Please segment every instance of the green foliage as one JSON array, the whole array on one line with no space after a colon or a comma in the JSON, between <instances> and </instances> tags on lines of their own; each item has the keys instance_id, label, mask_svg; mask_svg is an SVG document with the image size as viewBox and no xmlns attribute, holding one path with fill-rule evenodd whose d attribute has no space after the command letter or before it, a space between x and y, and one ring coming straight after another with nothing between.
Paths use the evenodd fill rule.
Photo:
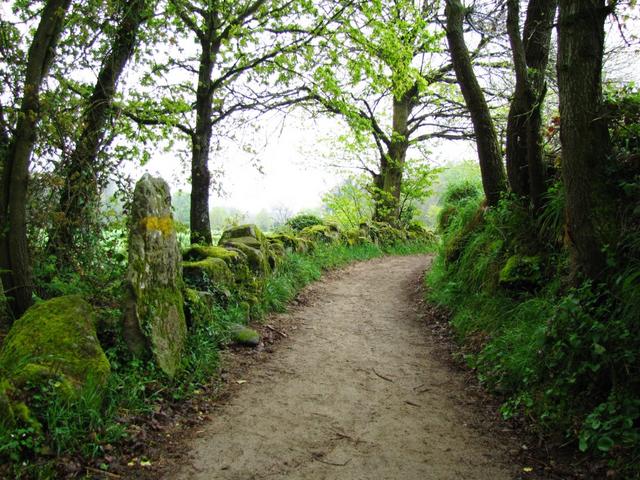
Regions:
<instances>
[{"instance_id":1,"label":"green foliage","mask_svg":"<svg viewBox=\"0 0 640 480\"><path fill-rule=\"evenodd\" d=\"M343 229L355 229L359 228L360 224L365 223L371 220L373 213L373 201L366 189L366 183L370 180L364 176L351 177L324 195L322 199L323 205L327 212L326 216L327 220L335 223Z\"/></svg>"},{"instance_id":2,"label":"green foliage","mask_svg":"<svg viewBox=\"0 0 640 480\"><path fill-rule=\"evenodd\" d=\"M627 267L608 285L584 284L568 291L563 283L567 270L567 256L560 248L558 236L562 226L561 187L552 188L539 218L534 220L517 198L505 197L497 207L483 211L478 190L464 184L451 186L445 194L440 226L442 241L439 254L427 281L430 287L429 299L452 310L451 324L466 353L466 358L486 386L506 398L501 412L506 416L525 415L534 420L542 433L563 433L578 444L581 450L627 458L640 453L640 402L637 397L640 386L640 333L637 321L640 311L639 264L627 257Z\"/></svg>"},{"instance_id":3,"label":"green foliage","mask_svg":"<svg viewBox=\"0 0 640 480\"><path fill-rule=\"evenodd\" d=\"M399 225L406 226L410 224L415 218L418 212L419 204L433 194L433 185L441 169L433 168L428 165L414 161L408 161L405 165L403 171L403 181L401 186L399 212Z\"/></svg>"},{"instance_id":4,"label":"green foliage","mask_svg":"<svg viewBox=\"0 0 640 480\"><path fill-rule=\"evenodd\" d=\"M286 225L296 232L299 232L307 227L311 227L317 225L324 225L324 221L320 218L315 215L311 214L300 214L291 218L286 221Z\"/></svg>"},{"instance_id":5,"label":"green foliage","mask_svg":"<svg viewBox=\"0 0 640 480\"><path fill-rule=\"evenodd\" d=\"M616 153L621 158L640 152L640 88L632 84L617 88L609 88L605 93L605 102L609 113L608 118L609 129Z\"/></svg>"}]
</instances>

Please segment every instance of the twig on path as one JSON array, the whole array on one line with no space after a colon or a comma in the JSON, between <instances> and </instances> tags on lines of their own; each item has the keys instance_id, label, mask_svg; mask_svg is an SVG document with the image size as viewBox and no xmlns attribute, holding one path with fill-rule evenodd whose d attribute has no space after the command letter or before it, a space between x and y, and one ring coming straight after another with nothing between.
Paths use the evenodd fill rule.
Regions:
<instances>
[{"instance_id":1,"label":"twig on path","mask_svg":"<svg viewBox=\"0 0 640 480\"><path fill-rule=\"evenodd\" d=\"M362 441L351 436L334 429L332 429L332 430L337 437L342 438L350 440L356 443L356 444Z\"/></svg>"},{"instance_id":2,"label":"twig on path","mask_svg":"<svg viewBox=\"0 0 640 480\"><path fill-rule=\"evenodd\" d=\"M405 403L409 405L417 407L421 407L422 406L418 404L408 400L405 400Z\"/></svg>"},{"instance_id":3,"label":"twig on path","mask_svg":"<svg viewBox=\"0 0 640 480\"><path fill-rule=\"evenodd\" d=\"M393 384L394 380L378 373L375 369L376 368L372 368L373 373L379 377L380 378L386 381L391 382L392 382Z\"/></svg>"},{"instance_id":4,"label":"twig on path","mask_svg":"<svg viewBox=\"0 0 640 480\"><path fill-rule=\"evenodd\" d=\"M285 333L276 329L272 326L268 324L266 324L265 327L274 332L280 335L285 338L288 338L288 335Z\"/></svg>"},{"instance_id":5,"label":"twig on path","mask_svg":"<svg viewBox=\"0 0 640 480\"><path fill-rule=\"evenodd\" d=\"M352 459L350 459L343 463L336 463L327 461L320 458L316 455L312 455L312 458L317 461L328 465L343 467L350 463Z\"/></svg>"},{"instance_id":6,"label":"twig on path","mask_svg":"<svg viewBox=\"0 0 640 480\"><path fill-rule=\"evenodd\" d=\"M102 470L96 469L91 467L85 466L85 469L89 472L96 474L101 474L111 478L122 478L121 476L113 473Z\"/></svg>"}]
</instances>

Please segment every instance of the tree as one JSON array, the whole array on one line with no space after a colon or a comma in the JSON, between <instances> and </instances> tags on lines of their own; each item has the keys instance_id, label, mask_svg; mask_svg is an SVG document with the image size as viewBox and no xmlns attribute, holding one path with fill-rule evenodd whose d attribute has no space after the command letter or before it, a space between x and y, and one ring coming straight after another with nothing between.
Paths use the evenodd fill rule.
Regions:
<instances>
[{"instance_id":1,"label":"tree","mask_svg":"<svg viewBox=\"0 0 640 480\"><path fill-rule=\"evenodd\" d=\"M330 31L326 33L309 75L303 75L304 88L310 91L312 99L320 105L322 111L341 116L351 128L356 143L366 149L371 140L376 148L376 165L366 167L372 178L371 190L375 198L374 219L395 224L399 221L402 182L408 151L423 142L436 138L468 138L469 131L457 122L463 115L461 105L450 97L453 66L442 57L442 34L433 29L437 16L437 3L404 0L360 3Z\"/></svg>"},{"instance_id":2,"label":"tree","mask_svg":"<svg viewBox=\"0 0 640 480\"><path fill-rule=\"evenodd\" d=\"M423 164L413 161L409 161L405 169L400 198L399 218L402 224L406 225L413 221L418 208L419 203L422 202L432 195L434 182L437 176L443 169L433 168L428 165Z\"/></svg>"},{"instance_id":3,"label":"tree","mask_svg":"<svg viewBox=\"0 0 640 480\"><path fill-rule=\"evenodd\" d=\"M545 188L545 179L541 133L542 127L542 107L546 93L546 71L548 63L551 35L558 0L529 0L524 28L520 34L520 0L507 0L507 29L511 46L516 80L515 89L508 116L506 147L506 160L509 183L512 191L521 196L530 198L535 209L539 209Z\"/></svg>"},{"instance_id":4,"label":"tree","mask_svg":"<svg viewBox=\"0 0 640 480\"><path fill-rule=\"evenodd\" d=\"M138 31L145 19L150 17L155 2L150 0L133 0L129 2L119 2L120 19L111 40L111 45L104 58L91 94L87 100L81 120L80 131L73 151L67 161L58 167L63 172L64 184L60 194L57 221L50 230L48 246L49 254L57 256L59 265L67 264L74 254L72 250L74 245L78 244L76 236L77 232L93 222L91 217L98 208L100 190L97 177L100 166L98 162L98 155L106 134L107 123L113 112L112 106L119 80L137 44Z\"/></svg>"},{"instance_id":5,"label":"tree","mask_svg":"<svg viewBox=\"0 0 640 480\"><path fill-rule=\"evenodd\" d=\"M473 69L472 58L465 42L463 24L465 13L465 8L460 0L446 0L445 12L446 16L446 34L449 46L449 51L459 86L463 95L473 123L484 191L489 205L493 206L497 204L502 193L506 191L507 185L502 159L502 153L491 114L483 92Z\"/></svg>"},{"instance_id":6,"label":"tree","mask_svg":"<svg viewBox=\"0 0 640 480\"><path fill-rule=\"evenodd\" d=\"M338 224L343 228L348 229L357 229L361 223L366 223L372 219L374 207L371 195L366 191L368 177L361 175L348 178L340 184L331 190L322 197L323 206L327 213L326 214L327 219Z\"/></svg>"},{"instance_id":7,"label":"tree","mask_svg":"<svg viewBox=\"0 0 640 480\"><path fill-rule=\"evenodd\" d=\"M605 35L604 29L605 21L613 9L603 0L559 0L559 6L557 67L560 109L560 133L562 148L562 175L565 192L566 236L571 251L573 271L576 278L581 274L596 280L602 277L606 267L606 255L604 248L613 216L609 206L606 177L606 170L611 150L611 146L606 118L603 107L601 78Z\"/></svg>"},{"instance_id":8,"label":"tree","mask_svg":"<svg viewBox=\"0 0 640 480\"><path fill-rule=\"evenodd\" d=\"M166 85L161 85L164 92L157 102L157 92L140 94L144 101L134 102L134 108L127 108L124 113L141 124L170 126L181 132L190 143L191 191L190 225L192 242L208 244L212 242L209 212L209 196L211 185L209 162L214 131L237 115L248 111L261 113L291 104L297 100L288 97L297 93L286 88L287 72L298 62L298 57L318 29L322 29L328 18L318 17L316 23L305 14L314 7L308 2L301 0L259 0L235 2L223 2L170 0L167 12L172 24L167 36L169 42L180 44L193 40L196 46L196 52L182 48L172 54L163 62L152 61L152 71L142 83L157 86L152 77L161 78ZM176 82L173 77L184 78L186 73L188 80ZM192 75L198 76L193 87ZM183 73L175 76L176 69Z\"/></svg>"},{"instance_id":9,"label":"tree","mask_svg":"<svg viewBox=\"0 0 640 480\"><path fill-rule=\"evenodd\" d=\"M40 118L40 94L41 88L50 68L56 46L62 31L66 14L71 0L48 0L45 4L28 52L20 111L5 154L2 159L2 195L0 199L0 224L2 228L2 242L0 246L0 266L3 271L3 284L12 299L11 306L14 316L19 317L32 303L32 290L31 265L27 237L26 209L27 201L27 188L32 150L35 142L37 125Z\"/></svg>"}]
</instances>

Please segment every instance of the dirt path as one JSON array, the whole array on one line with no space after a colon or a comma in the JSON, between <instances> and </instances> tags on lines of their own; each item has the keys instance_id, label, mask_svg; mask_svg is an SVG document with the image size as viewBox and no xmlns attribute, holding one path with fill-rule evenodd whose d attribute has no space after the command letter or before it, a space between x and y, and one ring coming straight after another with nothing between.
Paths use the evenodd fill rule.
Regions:
<instances>
[{"instance_id":1,"label":"dirt path","mask_svg":"<svg viewBox=\"0 0 640 480\"><path fill-rule=\"evenodd\" d=\"M178 473L171 475L170 479L343 479L498 480L514 478L514 468L508 464L505 448L497 439L482 435L468 425L471 415L465 411L464 380L435 355L424 325L420 322L416 300L416 285L429 260L426 256L384 258L358 264L345 270L339 277L322 281L311 287L312 304L293 313L299 327L296 333L282 343L268 361L255 367L245 378L238 392L216 412L214 420L199 430L199 437L191 441L190 457Z\"/></svg>"}]
</instances>

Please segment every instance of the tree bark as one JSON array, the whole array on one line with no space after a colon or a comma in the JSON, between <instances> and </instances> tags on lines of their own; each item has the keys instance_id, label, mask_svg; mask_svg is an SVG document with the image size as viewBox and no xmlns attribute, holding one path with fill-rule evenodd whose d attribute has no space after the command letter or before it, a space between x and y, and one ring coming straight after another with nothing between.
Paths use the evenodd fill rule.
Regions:
<instances>
[{"instance_id":1,"label":"tree bark","mask_svg":"<svg viewBox=\"0 0 640 480\"><path fill-rule=\"evenodd\" d=\"M405 94L402 98L393 100L392 134L387 154L381 158L380 173L376 188L378 190L374 196L375 200L374 220L395 225L399 222L401 188L403 175L409 143L408 120L416 101L417 89L415 86Z\"/></svg>"},{"instance_id":2,"label":"tree bark","mask_svg":"<svg viewBox=\"0 0 640 480\"><path fill-rule=\"evenodd\" d=\"M551 33L558 0L531 0L528 5L527 13L522 38L519 29L520 0L508 0L507 28L512 49L516 76L516 85L508 117L506 159L508 179L512 191L521 196L529 198L536 209L540 206L542 196L545 190L545 177L541 133L542 116L541 111L546 91L545 74L548 63Z\"/></svg>"},{"instance_id":3,"label":"tree bark","mask_svg":"<svg viewBox=\"0 0 640 480\"><path fill-rule=\"evenodd\" d=\"M506 178L502 161L501 149L490 112L482 90L474 73L469 52L464 37L463 28L464 8L460 0L446 0L446 33L451 57L456 77L472 120L476 139L483 186L488 205L495 206L498 202L502 193L506 190Z\"/></svg>"},{"instance_id":4,"label":"tree bark","mask_svg":"<svg viewBox=\"0 0 640 480\"><path fill-rule=\"evenodd\" d=\"M214 44L213 25L210 25L201 41L201 50L196 101L196 125L192 141L191 184L190 225L190 239L192 244L198 243L211 246L212 240L209 209L210 173L208 163L211 139L212 135L212 121L211 123L213 97L212 82L212 73L217 49Z\"/></svg>"},{"instance_id":5,"label":"tree bark","mask_svg":"<svg viewBox=\"0 0 640 480\"><path fill-rule=\"evenodd\" d=\"M605 20L610 11L604 0L559 0L558 55L557 64L561 121L560 134L562 149L562 175L566 198L566 235L571 253L575 281L583 274L595 280L601 279L606 267L606 256L603 250L613 215L609 208L605 170L611 147L607 123L603 114L602 87L601 78L605 35L604 30Z\"/></svg>"},{"instance_id":6,"label":"tree bark","mask_svg":"<svg viewBox=\"0 0 640 480\"><path fill-rule=\"evenodd\" d=\"M0 198L0 222L3 232L0 250L0 263L4 272L3 281L14 317L20 316L32 303L32 286L31 264L27 239L26 213L27 193L30 160L36 137L37 124L40 118L40 106L39 97L42 84L48 73L55 49L63 27L65 17L71 0L50 0L45 3L41 18L28 52L26 73L20 112L14 134L3 166L2 181L3 192Z\"/></svg>"},{"instance_id":7,"label":"tree bark","mask_svg":"<svg viewBox=\"0 0 640 480\"><path fill-rule=\"evenodd\" d=\"M106 133L106 126L119 79L123 72L136 47L138 31L147 14L146 7L148 0L133 0L124 5L121 19L114 37L112 47L104 59L90 98L84 114L79 138L67 164L63 166L64 182L59 203L60 221L50 232L48 248L49 254L57 256L59 264L66 264L73 254L71 250L77 243L76 238L79 230L94 223L90 217L98 207L100 188L98 184L99 167L97 158Z\"/></svg>"}]
</instances>

